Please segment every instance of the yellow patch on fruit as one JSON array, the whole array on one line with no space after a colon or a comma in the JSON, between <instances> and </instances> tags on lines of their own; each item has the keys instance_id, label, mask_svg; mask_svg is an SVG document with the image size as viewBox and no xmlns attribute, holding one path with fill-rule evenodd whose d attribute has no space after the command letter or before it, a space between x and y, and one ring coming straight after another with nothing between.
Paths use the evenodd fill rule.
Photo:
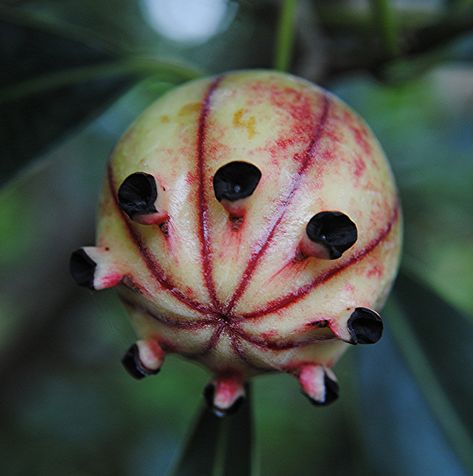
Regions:
<instances>
[{"instance_id":1,"label":"yellow patch on fruit","mask_svg":"<svg viewBox=\"0 0 473 476\"><path fill-rule=\"evenodd\" d=\"M256 132L256 120L254 116L251 116L246 119L242 118L245 114L245 109L239 109L234 113L232 122L233 126L239 128L245 128L247 132L249 140L255 136Z\"/></svg>"}]
</instances>

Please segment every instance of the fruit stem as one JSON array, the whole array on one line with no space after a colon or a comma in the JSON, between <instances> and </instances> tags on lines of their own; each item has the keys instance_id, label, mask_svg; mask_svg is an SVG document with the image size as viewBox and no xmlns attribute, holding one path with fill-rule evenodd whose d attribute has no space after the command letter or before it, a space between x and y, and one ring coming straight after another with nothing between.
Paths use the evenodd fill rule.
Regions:
<instances>
[{"instance_id":1,"label":"fruit stem","mask_svg":"<svg viewBox=\"0 0 473 476\"><path fill-rule=\"evenodd\" d=\"M289 68L291 59L294 40L295 20L298 0L283 0L280 12L277 32L275 53L274 62L274 69L282 71L287 71Z\"/></svg>"}]
</instances>

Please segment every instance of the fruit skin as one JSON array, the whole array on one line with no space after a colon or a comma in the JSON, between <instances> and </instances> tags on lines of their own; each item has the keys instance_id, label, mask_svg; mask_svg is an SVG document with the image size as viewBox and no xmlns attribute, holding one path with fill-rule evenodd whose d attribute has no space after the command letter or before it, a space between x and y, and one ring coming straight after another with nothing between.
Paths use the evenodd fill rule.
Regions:
<instances>
[{"instance_id":1,"label":"fruit skin","mask_svg":"<svg viewBox=\"0 0 473 476\"><path fill-rule=\"evenodd\" d=\"M241 71L190 82L161 97L138 118L116 146L109 163L98 215L97 247L83 249L95 264L93 288L100 289L120 284L118 292L130 315L142 348L160 348L154 368L161 365L165 353L177 353L202 363L215 374L215 382L232 380L237 385L218 385L214 388L235 388L233 398L216 394L215 399L231 403L241 396L246 378L264 372L278 371L291 373L298 377L303 391L317 404L325 403L323 387L328 378L338 390L331 368L350 344L372 342L353 335L353 316L357 309L381 309L396 274L401 246L401 212L393 177L380 145L364 121L333 95L308 82L290 75L271 71ZM328 211L345 214L356 226L357 241L337 259L330 259L306 234L307 224L316 214ZM217 200L212 182L218 170L232 161L253 164L262 174L252 194L235 201ZM127 178L136 173L151 175L155 179L157 196L152 213L135 220L121 209L117 191Z\"/></svg>"}]
</instances>

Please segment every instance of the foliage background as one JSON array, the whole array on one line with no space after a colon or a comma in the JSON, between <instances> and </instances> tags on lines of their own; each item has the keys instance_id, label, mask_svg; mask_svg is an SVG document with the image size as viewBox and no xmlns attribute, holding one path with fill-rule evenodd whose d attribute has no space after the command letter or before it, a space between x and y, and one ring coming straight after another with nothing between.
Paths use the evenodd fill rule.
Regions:
<instances>
[{"instance_id":1,"label":"foliage background","mask_svg":"<svg viewBox=\"0 0 473 476\"><path fill-rule=\"evenodd\" d=\"M115 0L13 0L0 2L0 136L2 145L0 207L0 471L6 475L161 475L174 466L201 404L201 392L209 377L201 367L171 356L159 377L135 383L123 371L118 361L134 339L125 314L112 292L93 294L75 287L67 273L69 251L93 241L95 206L110 149L134 118L155 98L174 85L202 74L242 68L271 68L274 64L318 83L339 95L366 119L382 143L397 177L405 214L405 249L400 279L384 313L387 331L377 346L351 349L337 367L342 398L327 410L310 407L288 375L265 376L254 381L255 464L261 475L473 475L473 386L473 245L473 6L471 1L331 1Z\"/></svg>"}]
</instances>

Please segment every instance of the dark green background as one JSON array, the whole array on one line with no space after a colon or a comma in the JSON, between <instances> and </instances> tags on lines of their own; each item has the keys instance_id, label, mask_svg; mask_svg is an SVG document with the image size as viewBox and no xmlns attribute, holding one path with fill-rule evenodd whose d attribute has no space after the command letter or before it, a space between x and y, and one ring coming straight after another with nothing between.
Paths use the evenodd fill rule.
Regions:
<instances>
[{"instance_id":1,"label":"dark green background","mask_svg":"<svg viewBox=\"0 0 473 476\"><path fill-rule=\"evenodd\" d=\"M174 85L201 74L242 68L273 67L280 1L229 1L220 32L198 45L170 40L151 27L141 2L118 0L11 1L0 3L1 74L0 83L1 192L0 201L0 471L2 475L144 476L165 474L176 461L202 403L201 391L210 377L203 368L171 355L159 376L136 383L122 369L119 360L134 338L124 311L111 291L95 294L75 287L67 272L70 250L94 241L94 212L109 152L129 124L155 98ZM362 8L346 1L300 1L297 10L294 48L289 70L325 86L357 110L374 130L391 161L401 193L405 222L405 242L401 277L384 313L387 332L376 346L352 348L336 367L342 398L333 406L321 409L310 406L293 379L286 375L263 376L254 381L253 396L256 436L254 452L257 470L263 475L360 475L455 476L473 474L473 385L473 217L473 60L472 1L371 2ZM200 441L205 453L212 439Z\"/></svg>"}]
</instances>

